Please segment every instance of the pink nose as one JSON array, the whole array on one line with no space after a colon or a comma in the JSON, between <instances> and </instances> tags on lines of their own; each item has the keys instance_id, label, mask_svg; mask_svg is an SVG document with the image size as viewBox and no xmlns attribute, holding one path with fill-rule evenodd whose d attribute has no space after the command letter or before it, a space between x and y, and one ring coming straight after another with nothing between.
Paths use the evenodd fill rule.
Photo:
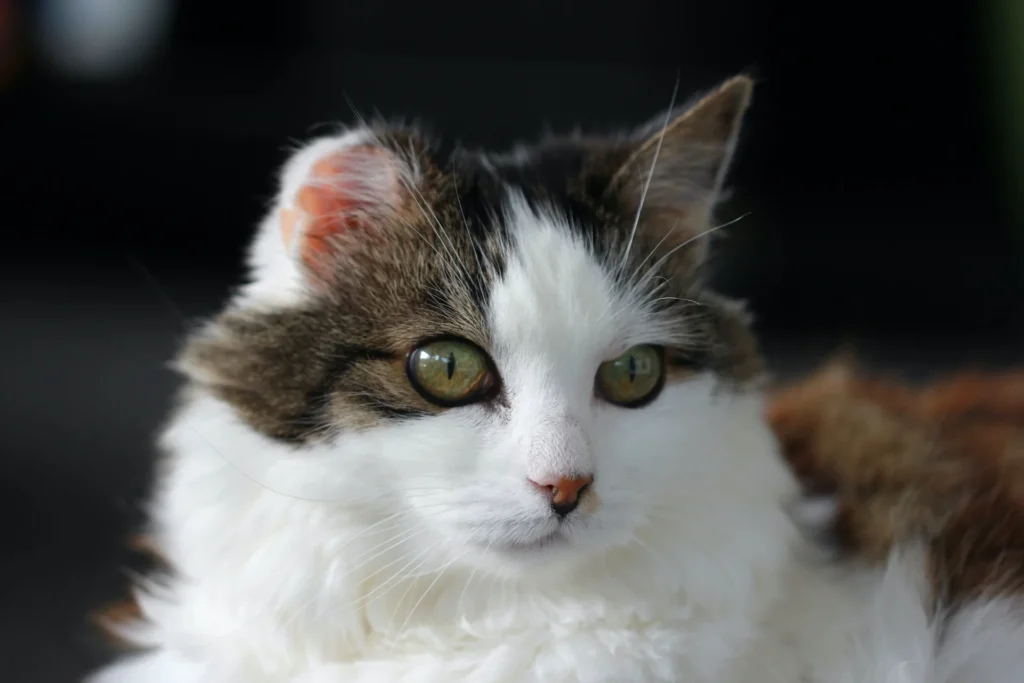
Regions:
<instances>
[{"instance_id":1,"label":"pink nose","mask_svg":"<svg viewBox=\"0 0 1024 683\"><path fill-rule=\"evenodd\" d=\"M546 483L550 480L535 481L531 480L533 485L550 497L552 508L558 516L564 517L573 511L578 506L581 493L593 482L593 477L589 475L585 475L569 478L559 478L552 483Z\"/></svg>"}]
</instances>

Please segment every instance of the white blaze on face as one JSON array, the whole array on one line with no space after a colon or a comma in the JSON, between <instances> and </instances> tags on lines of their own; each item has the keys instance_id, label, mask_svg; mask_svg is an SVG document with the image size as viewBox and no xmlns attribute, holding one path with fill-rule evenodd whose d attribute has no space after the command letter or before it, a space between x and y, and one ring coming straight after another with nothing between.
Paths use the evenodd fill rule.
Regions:
<instances>
[{"instance_id":1,"label":"white blaze on face","mask_svg":"<svg viewBox=\"0 0 1024 683\"><path fill-rule=\"evenodd\" d=\"M521 452L526 476L535 481L595 473L589 433L594 401L594 376L599 365L621 351L624 337L619 312L622 307L603 269L581 239L558 217L533 211L520 196L513 195L506 212L510 230L515 236L504 274L491 291L489 315L495 358L512 408L510 430Z\"/></svg>"}]
</instances>

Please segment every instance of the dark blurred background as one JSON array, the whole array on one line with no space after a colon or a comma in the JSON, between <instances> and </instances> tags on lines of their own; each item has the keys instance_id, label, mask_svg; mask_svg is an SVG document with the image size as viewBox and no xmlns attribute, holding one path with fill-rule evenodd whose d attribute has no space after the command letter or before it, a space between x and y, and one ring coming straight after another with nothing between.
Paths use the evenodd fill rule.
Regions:
<instances>
[{"instance_id":1,"label":"dark blurred background","mask_svg":"<svg viewBox=\"0 0 1024 683\"><path fill-rule=\"evenodd\" d=\"M667 106L678 73L682 92L706 88L742 69L760 80L733 175L728 216L749 212L717 246L720 286L751 301L771 360L782 375L806 368L842 346L853 345L868 363L913 377L964 366L998 367L1021 360L1024 233L1018 190L1024 174L1024 2L888 3L884 10L816 2L604 0L506 3L183 0L58 0L23 4L0 0L0 170L7 248L0 250L3 303L0 489L0 665L12 683L73 681L104 655L83 624L86 610L117 593L123 582L121 541L137 518L137 500L150 475L152 441L176 382L165 367L190 319L213 312L240 276L242 250L273 189L273 176L290 145L330 123L353 120L353 111L418 117L465 144L497 146L577 124L600 129L640 123Z\"/></svg>"}]
</instances>

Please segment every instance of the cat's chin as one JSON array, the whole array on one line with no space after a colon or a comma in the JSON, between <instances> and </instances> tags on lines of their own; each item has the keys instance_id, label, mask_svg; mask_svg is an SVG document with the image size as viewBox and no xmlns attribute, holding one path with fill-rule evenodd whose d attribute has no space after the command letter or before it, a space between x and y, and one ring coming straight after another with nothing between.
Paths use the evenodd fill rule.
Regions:
<instances>
[{"instance_id":1,"label":"cat's chin","mask_svg":"<svg viewBox=\"0 0 1024 683\"><path fill-rule=\"evenodd\" d=\"M502 557L513 559L539 560L572 551L571 542L560 529L530 541L516 541L499 544L490 544L485 550Z\"/></svg>"},{"instance_id":2,"label":"cat's chin","mask_svg":"<svg viewBox=\"0 0 1024 683\"><path fill-rule=\"evenodd\" d=\"M570 574L582 564L586 563L598 549L576 537L563 527L528 541L511 541L488 543L472 542L473 552L467 553L467 557L472 557L471 563L484 571L494 575L519 578L542 573L549 579L556 579L564 574Z\"/></svg>"}]
</instances>

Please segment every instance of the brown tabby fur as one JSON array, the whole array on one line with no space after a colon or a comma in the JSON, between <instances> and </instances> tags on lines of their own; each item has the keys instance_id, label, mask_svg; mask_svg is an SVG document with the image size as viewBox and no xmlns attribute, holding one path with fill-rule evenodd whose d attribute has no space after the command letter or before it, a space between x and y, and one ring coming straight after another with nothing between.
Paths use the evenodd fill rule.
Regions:
<instances>
[{"instance_id":1,"label":"brown tabby fur","mask_svg":"<svg viewBox=\"0 0 1024 683\"><path fill-rule=\"evenodd\" d=\"M974 598L1024 592L1024 370L994 374L962 373L916 389L903 382L865 376L847 363L836 363L805 379L776 391L768 403L767 415L786 456L809 493L834 496L838 507L830 532L841 548L863 559L880 562L894 545L922 541L927 547L935 597L942 604L952 606Z\"/></svg>"}]
</instances>

